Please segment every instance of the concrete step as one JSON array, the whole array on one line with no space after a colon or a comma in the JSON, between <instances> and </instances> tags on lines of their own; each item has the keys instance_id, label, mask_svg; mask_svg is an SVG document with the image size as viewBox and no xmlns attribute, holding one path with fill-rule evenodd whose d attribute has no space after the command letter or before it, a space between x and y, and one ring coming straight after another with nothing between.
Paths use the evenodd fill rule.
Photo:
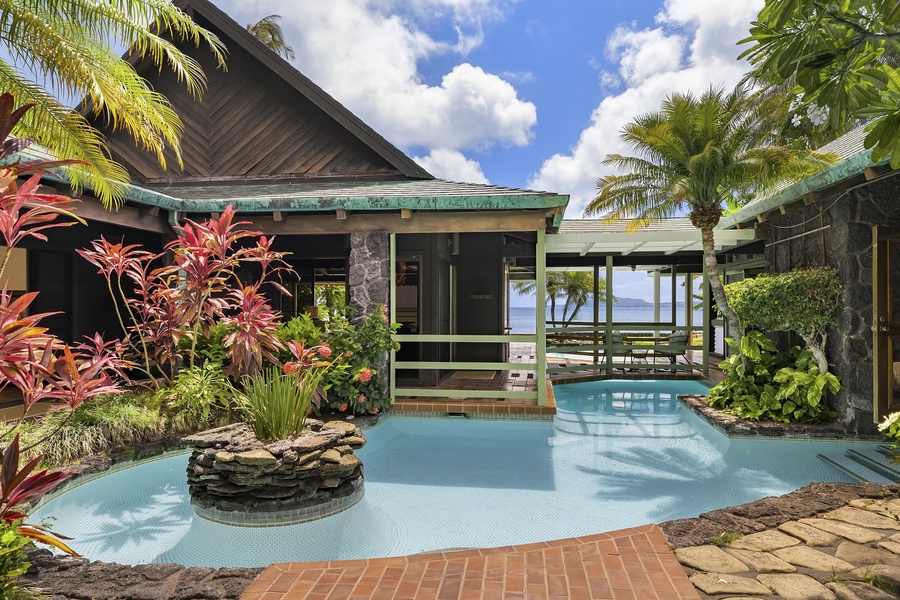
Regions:
<instances>
[{"instance_id":1,"label":"concrete step","mask_svg":"<svg viewBox=\"0 0 900 600\"><path fill-rule=\"evenodd\" d=\"M890 455L880 451L876 447L859 450L848 450L846 454L848 457L896 482L900 480L900 465L892 463L890 459Z\"/></svg>"},{"instance_id":2,"label":"concrete step","mask_svg":"<svg viewBox=\"0 0 900 600\"><path fill-rule=\"evenodd\" d=\"M871 469L850 457L845 454L833 454L817 454L818 458L831 465L857 480L861 482L884 483L896 483L896 481L885 476L878 472Z\"/></svg>"}]
</instances>

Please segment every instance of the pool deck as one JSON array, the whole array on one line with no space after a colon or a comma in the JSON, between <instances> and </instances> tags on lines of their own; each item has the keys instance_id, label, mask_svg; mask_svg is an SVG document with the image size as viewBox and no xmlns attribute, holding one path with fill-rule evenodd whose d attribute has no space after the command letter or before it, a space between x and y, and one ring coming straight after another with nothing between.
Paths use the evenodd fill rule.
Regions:
<instances>
[{"instance_id":1,"label":"pool deck","mask_svg":"<svg viewBox=\"0 0 900 600\"><path fill-rule=\"evenodd\" d=\"M465 600L581 600L604 599L627 600L696 600L700 597L657 525L647 525L614 532L547 542L497 548L434 553L375 559L273 564L264 571L242 596L241 600Z\"/></svg>"}]
</instances>

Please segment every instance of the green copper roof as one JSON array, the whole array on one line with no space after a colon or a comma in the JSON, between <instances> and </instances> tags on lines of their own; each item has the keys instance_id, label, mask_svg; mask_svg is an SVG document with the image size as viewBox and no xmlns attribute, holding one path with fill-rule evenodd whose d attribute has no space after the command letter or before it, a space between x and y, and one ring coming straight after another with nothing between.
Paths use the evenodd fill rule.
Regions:
<instances>
[{"instance_id":1,"label":"green copper roof","mask_svg":"<svg viewBox=\"0 0 900 600\"><path fill-rule=\"evenodd\" d=\"M360 211L381 211L405 209L418 210L508 210L564 208L568 202L568 196L538 191L438 180L404 180L387 182L311 182L266 185L256 184L193 186L170 186L154 189L132 186L127 195L128 200L184 212L218 212L230 205L243 212L269 212L276 210L291 212L320 212L340 209Z\"/></svg>"}]
</instances>

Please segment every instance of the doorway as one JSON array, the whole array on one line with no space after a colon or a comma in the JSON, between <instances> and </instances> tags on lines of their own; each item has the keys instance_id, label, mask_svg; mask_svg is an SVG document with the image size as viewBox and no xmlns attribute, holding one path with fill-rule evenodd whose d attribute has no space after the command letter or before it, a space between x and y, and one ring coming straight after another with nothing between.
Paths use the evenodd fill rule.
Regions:
<instances>
[{"instance_id":1,"label":"doorway","mask_svg":"<svg viewBox=\"0 0 900 600\"><path fill-rule=\"evenodd\" d=\"M879 422L889 413L900 410L900 228L876 226L873 231L873 345L874 371L875 421Z\"/></svg>"}]
</instances>

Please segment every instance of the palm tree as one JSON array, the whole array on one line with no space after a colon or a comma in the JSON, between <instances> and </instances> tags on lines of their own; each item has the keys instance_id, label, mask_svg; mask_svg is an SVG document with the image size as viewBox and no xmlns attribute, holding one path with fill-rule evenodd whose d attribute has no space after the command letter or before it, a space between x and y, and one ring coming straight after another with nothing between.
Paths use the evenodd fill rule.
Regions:
<instances>
[{"instance_id":1,"label":"palm tree","mask_svg":"<svg viewBox=\"0 0 900 600\"><path fill-rule=\"evenodd\" d=\"M190 17L167 0L0 0L0 90L12 93L19 105L35 104L13 131L15 136L34 139L53 155L87 163L66 168L74 187L88 186L108 205L118 205L130 178L124 168L107 157L105 138L89 124L84 115L64 105L64 101L78 102L83 99L83 113L106 119L113 127L127 130L141 146L155 153L161 164L165 165L164 150L170 148L181 163L179 136L183 125L167 100L138 75L130 61L122 58L115 46L131 48L137 56L151 60L158 68L168 65L188 91L199 98L206 84L200 65L181 51L175 43L160 36L160 30L177 39L207 44L220 64L224 65L224 47L215 35L195 24Z\"/></svg>"},{"instance_id":2,"label":"palm tree","mask_svg":"<svg viewBox=\"0 0 900 600\"><path fill-rule=\"evenodd\" d=\"M600 177L597 182L599 193L588 205L584 215L602 214L606 221L628 219L630 231L687 209L693 226L700 228L705 265L717 308L726 319L737 344L743 335L740 320L727 301L716 258L714 230L723 213L723 205L738 206L789 181L801 179L835 161L834 155L768 144L778 122L771 114L777 107L753 97L745 86L738 86L730 94L711 88L699 98L690 93L674 94L664 101L659 112L639 116L624 128L621 137L639 156L608 155L602 164L617 168L622 173Z\"/></svg>"},{"instance_id":3,"label":"palm tree","mask_svg":"<svg viewBox=\"0 0 900 600\"><path fill-rule=\"evenodd\" d=\"M262 19L255 23L248 24L246 27L249 32L263 42L267 47L288 60L294 59L295 55L291 47L286 44L281 26L278 22L282 17L277 14L272 14Z\"/></svg>"},{"instance_id":4,"label":"palm tree","mask_svg":"<svg viewBox=\"0 0 900 600\"><path fill-rule=\"evenodd\" d=\"M594 275L588 272L570 271L559 272L553 271L546 273L546 293L549 300L551 310L550 319L557 327L556 311L557 303L563 300L562 326L566 326L572 323L580 310L591 298L594 290ZM527 295L534 294L536 290L536 282L514 282L513 287L519 295ZM598 280L599 288L598 302L606 302L605 280L601 278Z\"/></svg>"}]
</instances>

